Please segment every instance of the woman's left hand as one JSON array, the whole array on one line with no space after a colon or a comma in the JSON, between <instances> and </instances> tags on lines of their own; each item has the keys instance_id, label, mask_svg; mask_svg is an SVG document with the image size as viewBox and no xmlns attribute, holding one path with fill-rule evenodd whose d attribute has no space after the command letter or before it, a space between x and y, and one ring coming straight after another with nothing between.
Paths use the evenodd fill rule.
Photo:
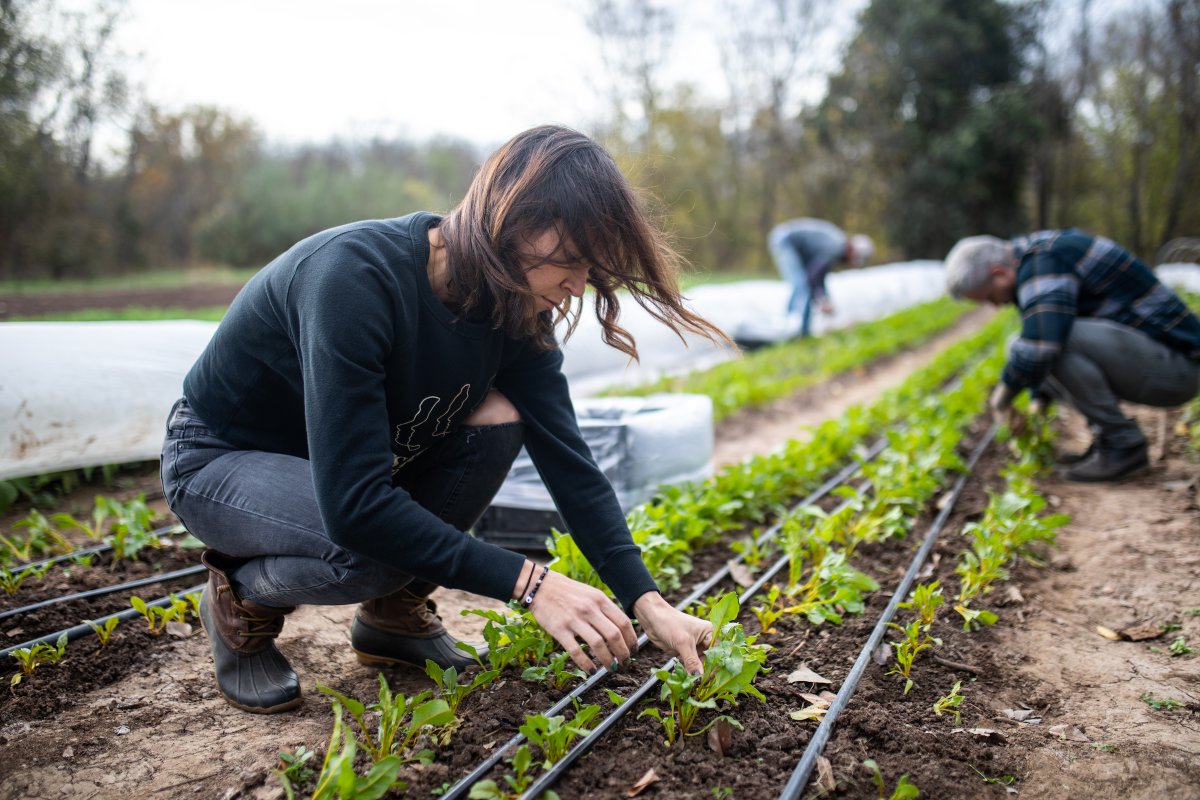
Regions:
<instances>
[{"instance_id":1,"label":"woman's left hand","mask_svg":"<svg viewBox=\"0 0 1200 800\"><path fill-rule=\"evenodd\" d=\"M712 636L712 625L706 621L679 611L668 604L658 592L647 592L634 603L634 614L646 633L651 643L664 651L676 656L690 674L697 674L703 671L703 661L699 654L710 645Z\"/></svg>"}]
</instances>

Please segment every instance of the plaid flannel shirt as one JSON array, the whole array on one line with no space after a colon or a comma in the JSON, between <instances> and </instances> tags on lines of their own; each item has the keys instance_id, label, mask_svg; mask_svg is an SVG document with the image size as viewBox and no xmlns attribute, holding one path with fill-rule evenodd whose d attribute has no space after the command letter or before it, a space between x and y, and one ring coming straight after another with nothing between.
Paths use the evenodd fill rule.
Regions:
<instances>
[{"instance_id":1,"label":"plaid flannel shirt","mask_svg":"<svg viewBox=\"0 0 1200 800\"><path fill-rule=\"evenodd\" d=\"M1038 387L1064 349L1076 316L1107 319L1134 328L1195 360L1200 360L1200 319L1138 258L1112 241L1071 229L1058 231L1042 231L1012 240L1015 256L1019 262L1016 278L1016 303L1023 319L1020 337L1012 347L1002 376L1005 384L1013 390Z\"/></svg>"}]
</instances>

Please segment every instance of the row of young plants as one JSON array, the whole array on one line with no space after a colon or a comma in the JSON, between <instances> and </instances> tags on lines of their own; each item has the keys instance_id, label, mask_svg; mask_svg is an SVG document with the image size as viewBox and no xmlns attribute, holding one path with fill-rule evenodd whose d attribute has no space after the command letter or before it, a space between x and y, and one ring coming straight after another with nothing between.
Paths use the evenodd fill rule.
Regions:
<instances>
[{"instance_id":1,"label":"row of young plants","mask_svg":"<svg viewBox=\"0 0 1200 800\"><path fill-rule=\"evenodd\" d=\"M712 400L714 420L718 421L742 409L766 404L877 359L894 354L923 342L960 319L971 306L944 297L903 310L878 320L871 321L815 338L807 338L768 347L706 369L664 378L634 387L615 387L603 393L611 395L647 395L662 392L682 392L708 395Z\"/></svg>"},{"instance_id":2,"label":"row of young plants","mask_svg":"<svg viewBox=\"0 0 1200 800\"><path fill-rule=\"evenodd\" d=\"M984 342L995 342L1004 321L999 321L954 352L949 352L864 414L857 409L839 422L859 436L816 437L812 448L790 448L794 456L808 456L789 462L778 455L756 459L711 479L706 485L663 498L638 514L658 506L676 505L675 515L650 515L652 536L642 539L644 548L665 553L666 557L647 556L661 583L677 587L688 566L689 553L729 528L745 525L747 511L757 522L799 492L798 472L815 483L872 427L866 420L891 421L919 403ZM848 536L816 546L818 525L805 538L798 520L815 518L824 512L806 508L783 538L804 553L795 560L810 567L805 581L791 579L784 590L773 586L774 599L803 594L809 601L798 601L790 613L808 613L823 605L821 621L835 621L835 608L856 609L848 587L829 577L845 565L846 553L831 547L835 543L852 551L860 539L895 535L903 525L905 511L921 504L932 488L925 477L940 468L936 460L954 467L953 438L942 434L931 437L944 442L935 461L927 453L931 440L914 433L906 441L896 438L894 446L908 445L914 464L894 456L876 469L876 480L906 474L922 484L905 491L881 492L869 511L863 495L848 495L844 507L868 512ZM650 709L662 722L668 742L694 732L695 713L752 690L753 665L764 660L752 654L766 652L728 618L729 601L714 601L708 613L714 622L714 640L703 676L686 676L679 665L661 671L663 698L671 710ZM505 669L519 671L527 679L544 680L559 690L583 675L566 666L566 657L527 615L479 611L488 620L484 635L490 645L473 688L481 687ZM597 713L579 705L573 718L532 716L521 729L532 732L553 731L557 737L579 737L587 728L581 723ZM515 774L505 777L506 790L494 782L478 785L473 796L503 797L528 784L534 759L519 748L512 761ZM558 535L553 543L554 567L588 583L600 583L565 535ZM874 589L869 579L846 568L840 570L855 591ZM976 380L961 407L978 409L981 394ZM739 495L712 499L731 475ZM830 594L825 603L813 602L821 583ZM561 748L553 746L550 753L541 747L543 767ZM830 445L826 458L814 457L817 443ZM828 523L821 529L832 538L840 526ZM943 410L931 409L931 420L947 417ZM661 525L663 520L688 522L682 525ZM545 740L545 732L530 738L530 742ZM635 533L645 529L632 517ZM701 727L701 732L717 722L715 718ZM688 507L693 498L707 501Z\"/></svg>"},{"instance_id":3,"label":"row of young plants","mask_svg":"<svg viewBox=\"0 0 1200 800\"><path fill-rule=\"evenodd\" d=\"M765 636L770 633L781 615L803 616L813 625L840 624L845 613L859 613L864 609L863 593L878 590L879 583L850 564L859 545L903 536L950 470L963 467L956 450L961 430L975 417L994 379L1002 353L998 353L979 366L939 402L925 402L909 417L910 423L903 431L889 433L890 447L864 468L875 490L868 495L850 486L835 493L845 499L832 514L812 505L788 514L779 527L778 545L784 554L779 563L787 565L786 582L772 584L754 610ZM766 701L751 682L766 658L767 645L756 645L736 621L737 603L709 598L706 602L713 605L714 645L706 655L704 672L698 676L688 675L679 662L657 671L654 678L661 683L659 706L644 710L640 715L660 721L668 747L685 737L699 735L722 723L737 728L741 724L727 712L743 694ZM504 777L508 789L487 780L473 787L471 797L505 800L529 789L527 772ZM709 718L698 723L702 713Z\"/></svg>"}]
</instances>

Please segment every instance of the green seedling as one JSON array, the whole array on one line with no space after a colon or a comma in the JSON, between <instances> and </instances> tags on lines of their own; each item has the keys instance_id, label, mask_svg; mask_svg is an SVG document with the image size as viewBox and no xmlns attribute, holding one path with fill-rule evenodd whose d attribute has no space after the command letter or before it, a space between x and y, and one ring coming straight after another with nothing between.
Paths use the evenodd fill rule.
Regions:
<instances>
[{"instance_id":1,"label":"green seedling","mask_svg":"<svg viewBox=\"0 0 1200 800\"><path fill-rule=\"evenodd\" d=\"M903 639L897 642L890 642L895 649L896 663L890 668L887 674L897 674L905 679L904 695L908 693L914 684L910 675L914 660L921 651L932 647L932 641L922 637L920 624L920 620L914 619L909 625L903 626L893 623L888 623L888 627L901 631L904 635Z\"/></svg>"},{"instance_id":2,"label":"green seedling","mask_svg":"<svg viewBox=\"0 0 1200 800\"><path fill-rule=\"evenodd\" d=\"M651 708L640 712L639 717L647 716L657 719L664 728L667 747L685 736L700 735L722 718L739 729L742 725L727 714L719 714L702 726L696 727L697 716L701 710L717 710L720 700L735 706L739 696L750 695L765 703L765 697L751 684L764 663L769 646L754 645L755 637L747 637L741 625L735 622L739 609L736 593L726 593L717 603L709 620L713 627L713 641L705 653L704 669L701 675L689 675L681 663L676 661L671 670L658 670L655 674L662 683L659 703L667 703L667 709Z\"/></svg>"},{"instance_id":3,"label":"green seedling","mask_svg":"<svg viewBox=\"0 0 1200 800\"><path fill-rule=\"evenodd\" d=\"M722 786L716 786L711 788L711 792L715 800L726 800L729 798L733 797L733 791L732 787Z\"/></svg>"},{"instance_id":4,"label":"green seedling","mask_svg":"<svg viewBox=\"0 0 1200 800\"><path fill-rule=\"evenodd\" d=\"M51 520L60 530L79 530L86 536L94 541L101 541L115 524L114 517L118 516L122 506L117 501L96 495L90 523L83 522L68 513L61 513L52 515Z\"/></svg>"},{"instance_id":5,"label":"green seedling","mask_svg":"<svg viewBox=\"0 0 1200 800\"><path fill-rule=\"evenodd\" d=\"M1113 745L1108 743L1094 742L1090 745L1098 751L1107 753L1116 751L1118 749Z\"/></svg>"},{"instance_id":6,"label":"green seedling","mask_svg":"<svg viewBox=\"0 0 1200 800\"><path fill-rule=\"evenodd\" d=\"M117 616L111 616L102 623L98 623L91 620L83 620L96 634L102 648L109 644L113 632L118 625L120 621Z\"/></svg>"},{"instance_id":7,"label":"green seedling","mask_svg":"<svg viewBox=\"0 0 1200 800\"><path fill-rule=\"evenodd\" d=\"M990 777L978 769L972 766L972 769L981 777L985 784L997 784L1009 786L1016 782L1016 777L1012 775L1004 775L997 777Z\"/></svg>"},{"instance_id":8,"label":"green seedling","mask_svg":"<svg viewBox=\"0 0 1200 800\"><path fill-rule=\"evenodd\" d=\"M762 539L762 530L755 527L749 537L733 542L730 546L731 550L741 555L743 561L752 570L757 571L766 559L772 555L776 549L774 542Z\"/></svg>"},{"instance_id":9,"label":"green seedling","mask_svg":"<svg viewBox=\"0 0 1200 800\"><path fill-rule=\"evenodd\" d=\"M30 578L39 578L45 573L45 569L40 569L32 565L19 570L12 571L5 567L0 567L0 586L8 596L15 595L24 581Z\"/></svg>"},{"instance_id":10,"label":"green seedling","mask_svg":"<svg viewBox=\"0 0 1200 800\"><path fill-rule=\"evenodd\" d=\"M761 595L762 605L752 607L752 612L759 621L761 630L764 635L776 633L774 626L785 610L779 602L781 591L777 585L772 585L770 589L765 596Z\"/></svg>"},{"instance_id":11,"label":"green seedling","mask_svg":"<svg viewBox=\"0 0 1200 800\"><path fill-rule=\"evenodd\" d=\"M1171 642L1168 649L1172 656L1181 656L1194 654L1194 650L1188 645L1184 636L1180 635Z\"/></svg>"},{"instance_id":12,"label":"green seedling","mask_svg":"<svg viewBox=\"0 0 1200 800\"><path fill-rule=\"evenodd\" d=\"M623 697L612 689L606 687L604 690L611 704L615 707L619 707L627 701L627 698Z\"/></svg>"},{"instance_id":13,"label":"green seedling","mask_svg":"<svg viewBox=\"0 0 1200 800\"><path fill-rule=\"evenodd\" d=\"M471 645L460 643L459 648L471 655L482 667L499 672L510 666L521 669L542 664L548 654L557 650L557 644L527 611L510 608L507 614L488 609L465 609L461 614L480 616L487 620L484 627L483 636L488 646L486 664Z\"/></svg>"},{"instance_id":14,"label":"green seedling","mask_svg":"<svg viewBox=\"0 0 1200 800\"><path fill-rule=\"evenodd\" d=\"M37 667L43 664L56 664L64 658L67 641L67 633L63 632L53 646L43 643L27 648L21 648L15 651L11 655L19 664L21 671L13 675L10 681L10 688L19 684L24 678L32 675Z\"/></svg>"},{"instance_id":15,"label":"green seedling","mask_svg":"<svg viewBox=\"0 0 1200 800\"><path fill-rule=\"evenodd\" d=\"M990 625L995 623L998 619L997 615L991 611L980 609L972 609L963 603L955 605L954 610L962 616L964 620L963 631L969 631L975 629L982 625Z\"/></svg>"},{"instance_id":16,"label":"green seedling","mask_svg":"<svg viewBox=\"0 0 1200 800\"><path fill-rule=\"evenodd\" d=\"M915 611L921 626L928 632L935 620L936 614L944 599L938 580L928 584L921 584L914 588L908 601L898 604L898 608L909 609Z\"/></svg>"},{"instance_id":17,"label":"green seedling","mask_svg":"<svg viewBox=\"0 0 1200 800\"><path fill-rule=\"evenodd\" d=\"M147 547L157 547L161 545L161 541L152 531L153 512L146 506L143 494L124 505L111 500L109 507L116 519L111 529L111 534L104 540L113 547L114 560L137 558L141 550Z\"/></svg>"},{"instance_id":18,"label":"green seedling","mask_svg":"<svg viewBox=\"0 0 1200 800\"><path fill-rule=\"evenodd\" d=\"M565 652L560 652L551 658L546 666L539 666L527 667L522 674L522 679L530 682L541 683L557 691L562 689L573 680L586 678L586 674L580 669L574 666L573 662L568 663L569 655Z\"/></svg>"},{"instance_id":19,"label":"green seedling","mask_svg":"<svg viewBox=\"0 0 1200 800\"><path fill-rule=\"evenodd\" d=\"M34 509L24 518L13 524L12 528L23 528L27 531L24 537L17 536L7 537L0 536L0 541L18 561L30 561L39 556L48 553L66 554L74 550L73 546L40 511Z\"/></svg>"},{"instance_id":20,"label":"green seedling","mask_svg":"<svg viewBox=\"0 0 1200 800\"><path fill-rule=\"evenodd\" d=\"M427 749L412 754L408 753L424 726L440 727L452 723L455 719L444 699L429 699L432 692L422 692L410 698L392 692L384 676L381 672L379 678L380 685L378 701L368 706L329 687L318 684L318 690L334 698L343 705L357 724L360 736L359 741L375 764L397 755L402 763L414 762L431 763L434 754ZM376 733L373 737L365 716L368 710L379 714L379 718L375 726Z\"/></svg>"},{"instance_id":21,"label":"green seedling","mask_svg":"<svg viewBox=\"0 0 1200 800\"><path fill-rule=\"evenodd\" d=\"M908 775L903 773L888 800L914 800L920 796L919 788L908 781ZM872 777L877 789L880 800L884 800L886 790L885 783L880 767L873 759L868 759L863 762L863 766L872 772Z\"/></svg>"},{"instance_id":22,"label":"green seedling","mask_svg":"<svg viewBox=\"0 0 1200 800\"><path fill-rule=\"evenodd\" d=\"M844 613L861 613L865 607L863 593L878 590L879 585L874 579L851 566L844 552L825 551L820 558L812 560L816 565L804 584L787 586L785 594L798 602L783 609L783 613L804 615L811 624L819 625L825 622L841 624Z\"/></svg>"},{"instance_id":23,"label":"green seedling","mask_svg":"<svg viewBox=\"0 0 1200 800\"><path fill-rule=\"evenodd\" d=\"M333 733L310 800L378 800L394 788L401 791L407 789L407 784L396 779L405 762L399 756L390 755L374 762L365 776L358 775L354 766L358 751L355 737L344 722L342 704L335 699L332 705L334 716Z\"/></svg>"},{"instance_id":24,"label":"green seedling","mask_svg":"<svg viewBox=\"0 0 1200 800\"><path fill-rule=\"evenodd\" d=\"M941 716L945 713L950 713L953 717L956 725L961 725L961 714L958 708L966 698L958 692L961 687L961 681L956 681L951 691L948 695L940 697L933 705L933 710L937 716Z\"/></svg>"},{"instance_id":25,"label":"green seedling","mask_svg":"<svg viewBox=\"0 0 1200 800\"><path fill-rule=\"evenodd\" d=\"M444 669L431 659L427 659L425 669L426 673L438 688L438 696L445 701L451 714L457 717L457 710L463 700L472 691L479 687L489 685L499 674L494 670L478 672L469 683L459 683L458 669L452 666Z\"/></svg>"},{"instance_id":26,"label":"green seedling","mask_svg":"<svg viewBox=\"0 0 1200 800\"><path fill-rule=\"evenodd\" d=\"M1157 711L1170 710L1182 707L1183 705L1180 701L1170 698L1156 699L1151 692L1141 694L1140 699L1146 703L1151 708Z\"/></svg>"},{"instance_id":27,"label":"green seedling","mask_svg":"<svg viewBox=\"0 0 1200 800\"><path fill-rule=\"evenodd\" d=\"M548 769L564 757L575 740L588 735L601 709L599 705L592 704L584 706L576 705L574 717L569 721L562 715L550 717L538 714L526 716L525 722L518 730L529 742L539 748L543 755L542 767Z\"/></svg>"},{"instance_id":28,"label":"green seedling","mask_svg":"<svg viewBox=\"0 0 1200 800\"><path fill-rule=\"evenodd\" d=\"M1169 622L1160 624L1160 629L1165 633L1173 632L1181 629L1182 625L1178 623L1174 622Z\"/></svg>"},{"instance_id":29,"label":"green seedling","mask_svg":"<svg viewBox=\"0 0 1200 800\"><path fill-rule=\"evenodd\" d=\"M177 598L174 594L170 594L170 604L166 606L150 606L141 598L135 595L130 598L130 605L138 611L147 622L148 630L152 635L159 636L165 631L168 623L173 622L185 622L189 605L188 601Z\"/></svg>"},{"instance_id":30,"label":"green seedling","mask_svg":"<svg viewBox=\"0 0 1200 800\"><path fill-rule=\"evenodd\" d=\"M280 767L272 772L281 782L288 800L296 800L295 785L306 785L314 776L314 771L307 763L315 754L301 744L294 753L283 751L278 752Z\"/></svg>"},{"instance_id":31,"label":"green seedling","mask_svg":"<svg viewBox=\"0 0 1200 800\"><path fill-rule=\"evenodd\" d=\"M513 800L523 795L532 783L533 779L530 770L534 763L531 751L528 745L522 744L511 759L506 759L513 769L514 774L503 776L508 788L503 788L492 779L483 780L473 784L468 796L469 800ZM542 794L539 800L561 800L555 792L549 790Z\"/></svg>"}]
</instances>

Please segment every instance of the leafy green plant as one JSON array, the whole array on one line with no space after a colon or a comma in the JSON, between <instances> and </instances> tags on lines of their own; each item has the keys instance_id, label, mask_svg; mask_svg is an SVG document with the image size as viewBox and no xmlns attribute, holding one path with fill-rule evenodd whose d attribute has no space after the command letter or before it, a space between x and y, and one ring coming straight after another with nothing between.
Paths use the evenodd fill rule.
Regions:
<instances>
[{"instance_id":1,"label":"leafy green plant","mask_svg":"<svg viewBox=\"0 0 1200 800\"><path fill-rule=\"evenodd\" d=\"M150 633L156 636L161 635L166 629L169 622L185 622L189 606L189 602L169 594L170 603L165 606L151 606L138 596L131 596L130 601L131 606L139 612L146 621Z\"/></svg>"},{"instance_id":2,"label":"leafy green plant","mask_svg":"<svg viewBox=\"0 0 1200 800\"><path fill-rule=\"evenodd\" d=\"M433 755L431 751L423 750L411 755L407 754L423 727L428 726L436 727L449 724L455 720L445 699L430 699L432 692L422 692L410 698L392 692L384 676L381 672L379 678L380 685L378 701L368 706L329 687L318 684L318 690L333 697L349 712L359 729L359 743L367 752L373 762L377 763L389 757L399 756L402 764L411 761L431 762ZM364 717L368 709L379 714L374 737Z\"/></svg>"},{"instance_id":3,"label":"leafy green plant","mask_svg":"<svg viewBox=\"0 0 1200 800\"><path fill-rule=\"evenodd\" d=\"M24 581L30 578L40 578L51 565L39 569L36 565L31 565L22 569L10 570L6 567L0 567L0 588L9 596L15 595Z\"/></svg>"},{"instance_id":4,"label":"leafy green plant","mask_svg":"<svg viewBox=\"0 0 1200 800\"><path fill-rule=\"evenodd\" d=\"M1188 645L1184 636L1180 635L1173 640L1168 647L1168 649L1172 656L1178 656L1191 655L1196 651Z\"/></svg>"},{"instance_id":5,"label":"leafy green plant","mask_svg":"<svg viewBox=\"0 0 1200 800\"><path fill-rule=\"evenodd\" d=\"M161 542L152 530L153 512L146 505L144 495L139 496L125 504L110 502L109 509L116 519L111 529L111 533L104 541L112 546L115 559L136 559L143 548L160 546Z\"/></svg>"},{"instance_id":6,"label":"leafy green plant","mask_svg":"<svg viewBox=\"0 0 1200 800\"><path fill-rule=\"evenodd\" d=\"M284 751L278 752L280 767L272 772L280 780L288 800L295 800L296 794L295 788L297 784L302 786L308 783L314 776L314 771L307 763L315 754L302 745L296 749L295 753Z\"/></svg>"},{"instance_id":7,"label":"leafy green plant","mask_svg":"<svg viewBox=\"0 0 1200 800\"><path fill-rule=\"evenodd\" d=\"M1151 692L1145 692L1139 698L1154 710L1170 710L1182 707L1183 704L1179 701L1171 698L1157 699Z\"/></svg>"},{"instance_id":8,"label":"leafy green plant","mask_svg":"<svg viewBox=\"0 0 1200 800\"><path fill-rule=\"evenodd\" d=\"M899 641L891 643L895 650L896 663L889 669L887 674L897 674L905 679L904 695L908 693L914 684L910 674L915 658L920 652L933 646L931 641L922 636L920 623L919 619L914 619L906 627L895 623L888 623L888 627L901 631L904 637Z\"/></svg>"},{"instance_id":9,"label":"leafy green plant","mask_svg":"<svg viewBox=\"0 0 1200 800\"><path fill-rule=\"evenodd\" d=\"M522 679L529 681L543 684L555 690L562 690L571 681L577 679L585 679L586 675L581 669L568 662L569 656L566 652L561 652L551 657L546 665L527 667L522 674Z\"/></svg>"},{"instance_id":10,"label":"leafy green plant","mask_svg":"<svg viewBox=\"0 0 1200 800\"><path fill-rule=\"evenodd\" d=\"M719 720L724 720L741 729L741 723L726 714L719 714L697 729L696 724L697 716L701 710L717 710L720 700L735 706L739 696L750 695L765 703L765 697L752 684L762 666L769 646L753 644L756 637L747 637L741 625L735 621L739 608L736 594L731 592L723 596L715 605L709 619L713 627L713 639L704 656L704 669L700 675L689 675L681 663L677 661L670 670L660 669L654 674L662 683L660 703L667 703L667 709L652 708L641 711L639 717L647 716L657 719L664 728L667 747L685 736L700 735Z\"/></svg>"},{"instance_id":11,"label":"leafy green plant","mask_svg":"<svg viewBox=\"0 0 1200 800\"><path fill-rule=\"evenodd\" d=\"M548 769L562 759L570 749L571 745L576 739L588 735L601 709L599 705L592 704L583 706L576 704L574 716L569 721L562 715L547 717L543 715L527 715L524 723L518 730L532 744L540 748L543 755L542 767Z\"/></svg>"},{"instance_id":12,"label":"leafy green plant","mask_svg":"<svg viewBox=\"0 0 1200 800\"><path fill-rule=\"evenodd\" d=\"M775 633L774 625L785 611L780 603L781 590L777 585L772 585L765 595L760 595L763 604L751 607L752 612L759 621L761 630L764 635Z\"/></svg>"},{"instance_id":13,"label":"leafy green plant","mask_svg":"<svg viewBox=\"0 0 1200 800\"><path fill-rule=\"evenodd\" d=\"M514 774L503 776L508 789L503 788L493 780L489 779L480 781L472 785L468 798L472 800L512 800L523 795L532 783L533 779L530 770L534 763L531 750L528 745L522 744L511 759L506 759L513 769ZM557 793L549 790L542 794L540 800L559 800Z\"/></svg>"},{"instance_id":14,"label":"leafy green plant","mask_svg":"<svg viewBox=\"0 0 1200 800\"><path fill-rule=\"evenodd\" d=\"M913 784L909 782L907 774L902 774L888 800L913 800L920 796L919 789ZM886 791L885 782L881 770L876 762L872 759L868 759L863 762L863 766L872 772L873 781L877 787L879 799L883 800Z\"/></svg>"},{"instance_id":15,"label":"leafy green plant","mask_svg":"<svg viewBox=\"0 0 1200 800\"><path fill-rule=\"evenodd\" d=\"M864 608L863 593L877 590L880 586L874 579L850 565L844 552L826 551L803 584L789 586L784 593L797 602L784 608L784 613L804 615L813 624L818 625L827 622L840 625L844 613L861 613Z\"/></svg>"},{"instance_id":16,"label":"leafy green plant","mask_svg":"<svg viewBox=\"0 0 1200 800\"><path fill-rule=\"evenodd\" d=\"M507 614L489 609L464 609L461 614L481 616L486 620L483 636L488 646L486 664L470 644L459 643L458 647L469 654L483 667L499 672L509 666L520 668L542 665L548 654L557 649L557 644L544 630L528 612L510 607Z\"/></svg>"},{"instance_id":17,"label":"leafy green plant","mask_svg":"<svg viewBox=\"0 0 1200 800\"><path fill-rule=\"evenodd\" d=\"M67 633L63 632L52 646L44 643L13 651L11 655L19 664L21 671L13 675L10 681L10 687L16 687L24 678L32 675L37 667L43 664L56 664L64 658L67 641Z\"/></svg>"},{"instance_id":18,"label":"leafy green plant","mask_svg":"<svg viewBox=\"0 0 1200 800\"><path fill-rule=\"evenodd\" d=\"M390 755L373 762L367 774L363 776L356 774L355 765L358 751L355 737L343 720L343 706L335 699L333 703L334 722L333 733L310 800L378 800L393 788L402 790L407 788L407 783L396 779L405 762L398 756Z\"/></svg>"},{"instance_id":19,"label":"leafy green plant","mask_svg":"<svg viewBox=\"0 0 1200 800\"><path fill-rule=\"evenodd\" d=\"M956 681L949 694L941 697L933 703L933 710L937 716L941 717L944 713L948 713L953 716L956 725L961 725L961 714L958 708L966 698L958 692L961 687L961 681Z\"/></svg>"},{"instance_id":20,"label":"leafy green plant","mask_svg":"<svg viewBox=\"0 0 1200 800\"><path fill-rule=\"evenodd\" d=\"M499 673L495 670L483 671L476 673L471 681L466 683L460 683L457 668L453 667L443 668L431 659L427 659L425 669L426 673L438 688L438 696L446 702L449 712L457 718L457 710L461 703L470 692L493 681Z\"/></svg>"},{"instance_id":21,"label":"leafy green plant","mask_svg":"<svg viewBox=\"0 0 1200 800\"><path fill-rule=\"evenodd\" d=\"M908 601L900 603L897 607L914 611L922 627L927 631L931 628L936 616L937 611L943 603L944 598L938 580L928 584L919 584L913 590Z\"/></svg>"},{"instance_id":22,"label":"leafy green plant","mask_svg":"<svg viewBox=\"0 0 1200 800\"><path fill-rule=\"evenodd\" d=\"M22 528L26 530L24 536L0 537L0 542L17 561L30 561L39 556L49 553L65 554L74 550L73 546L40 511L33 509L22 519L12 524L12 528Z\"/></svg>"},{"instance_id":23,"label":"leafy green plant","mask_svg":"<svg viewBox=\"0 0 1200 800\"><path fill-rule=\"evenodd\" d=\"M98 623L91 620L83 620L96 634L102 647L108 646L113 632L121 620L116 616L111 616L102 623Z\"/></svg>"},{"instance_id":24,"label":"leafy green plant","mask_svg":"<svg viewBox=\"0 0 1200 800\"><path fill-rule=\"evenodd\" d=\"M759 570L766 559L770 557L777 549L775 541L762 538L762 529L755 527L749 536L734 542L730 545L731 550L739 554L746 565L753 571Z\"/></svg>"}]
</instances>

